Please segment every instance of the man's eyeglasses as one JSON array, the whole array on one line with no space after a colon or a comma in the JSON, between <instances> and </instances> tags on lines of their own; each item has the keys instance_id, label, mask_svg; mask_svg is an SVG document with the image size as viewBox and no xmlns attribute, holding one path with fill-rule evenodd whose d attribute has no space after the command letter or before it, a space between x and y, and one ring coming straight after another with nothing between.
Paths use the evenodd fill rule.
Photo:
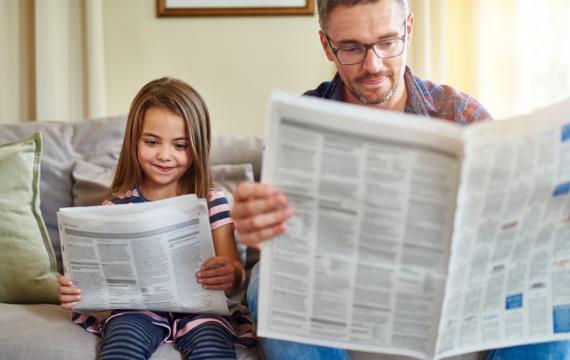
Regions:
<instances>
[{"instance_id":1,"label":"man's eyeglasses","mask_svg":"<svg viewBox=\"0 0 570 360\"><path fill-rule=\"evenodd\" d=\"M361 63L365 60L369 49L372 49L374 53L378 58L387 59L399 56L402 54L405 46L406 36L406 27L407 19L404 22L404 32L403 36L395 38L386 39L370 44L353 44L337 48L333 47L331 40L327 34L324 34L333 53L341 64L346 65L353 65Z\"/></svg>"}]
</instances>

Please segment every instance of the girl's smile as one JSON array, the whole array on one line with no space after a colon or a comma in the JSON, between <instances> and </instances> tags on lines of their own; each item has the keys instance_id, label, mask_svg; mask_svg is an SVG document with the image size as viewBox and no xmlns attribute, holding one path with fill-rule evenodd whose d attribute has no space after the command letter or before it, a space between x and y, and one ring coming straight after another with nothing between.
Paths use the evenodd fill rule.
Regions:
<instances>
[{"instance_id":1,"label":"girl's smile","mask_svg":"<svg viewBox=\"0 0 570 360\"><path fill-rule=\"evenodd\" d=\"M168 167L155 164L154 166L160 170L158 171L164 172L168 172L176 168L172 167Z\"/></svg>"}]
</instances>

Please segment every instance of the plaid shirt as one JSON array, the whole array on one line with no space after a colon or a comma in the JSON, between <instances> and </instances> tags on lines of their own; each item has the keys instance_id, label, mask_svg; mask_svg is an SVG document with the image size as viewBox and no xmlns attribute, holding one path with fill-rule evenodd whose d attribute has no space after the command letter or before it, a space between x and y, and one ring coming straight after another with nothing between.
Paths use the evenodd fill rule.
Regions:
<instances>
[{"instance_id":1,"label":"plaid shirt","mask_svg":"<svg viewBox=\"0 0 570 360\"><path fill-rule=\"evenodd\" d=\"M404 76L404 80L408 96L404 112L414 114L444 119L450 121L463 125L492 118L486 109L474 98L451 87L446 85L437 85L430 81L423 80L414 75L408 66L406 68ZM343 101L344 88L344 84L340 77L337 73L332 81L324 82L319 85L316 89L305 92L304 95L317 97L339 101Z\"/></svg>"}]
</instances>

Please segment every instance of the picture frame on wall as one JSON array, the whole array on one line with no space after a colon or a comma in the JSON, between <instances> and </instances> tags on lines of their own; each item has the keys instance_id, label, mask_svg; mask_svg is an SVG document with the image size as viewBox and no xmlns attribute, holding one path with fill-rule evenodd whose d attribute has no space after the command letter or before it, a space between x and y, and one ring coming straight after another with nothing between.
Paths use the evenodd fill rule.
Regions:
<instances>
[{"instance_id":1,"label":"picture frame on wall","mask_svg":"<svg viewBox=\"0 0 570 360\"><path fill-rule=\"evenodd\" d=\"M185 16L253 16L276 15L312 15L314 12L314 0L157 0L157 16L162 17Z\"/></svg>"}]
</instances>

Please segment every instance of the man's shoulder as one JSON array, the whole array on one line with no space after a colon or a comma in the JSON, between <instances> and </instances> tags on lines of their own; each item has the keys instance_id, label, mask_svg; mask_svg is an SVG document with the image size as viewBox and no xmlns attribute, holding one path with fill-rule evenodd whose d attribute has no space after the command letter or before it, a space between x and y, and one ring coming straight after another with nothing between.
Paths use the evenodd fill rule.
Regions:
<instances>
[{"instance_id":1,"label":"man's shoulder","mask_svg":"<svg viewBox=\"0 0 570 360\"><path fill-rule=\"evenodd\" d=\"M474 122L491 119L491 115L475 98L448 85L441 85L429 80L425 80L413 75L413 80L416 91L411 100L412 103L421 101L427 109L429 116L440 118L456 122L462 124L468 124Z\"/></svg>"},{"instance_id":2,"label":"man's shoulder","mask_svg":"<svg viewBox=\"0 0 570 360\"><path fill-rule=\"evenodd\" d=\"M310 96L314 97L330 99L332 94L332 90L334 86L332 82L333 81L325 81L320 84L317 88L310 90L305 91L303 94L305 96Z\"/></svg>"},{"instance_id":3,"label":"man's shoulder","mask_svg":"<svg viewBox=\"0 0 570 360\"><path fill-rule=\"evenodd\" d=\"M330 81L326 81L321 83L317 88L307 91L302 95L316 97L326 99L330 99L340 101L342 101L343 83L338 74L336 74L334 78Z\"/></svg>"}]
</instances>

